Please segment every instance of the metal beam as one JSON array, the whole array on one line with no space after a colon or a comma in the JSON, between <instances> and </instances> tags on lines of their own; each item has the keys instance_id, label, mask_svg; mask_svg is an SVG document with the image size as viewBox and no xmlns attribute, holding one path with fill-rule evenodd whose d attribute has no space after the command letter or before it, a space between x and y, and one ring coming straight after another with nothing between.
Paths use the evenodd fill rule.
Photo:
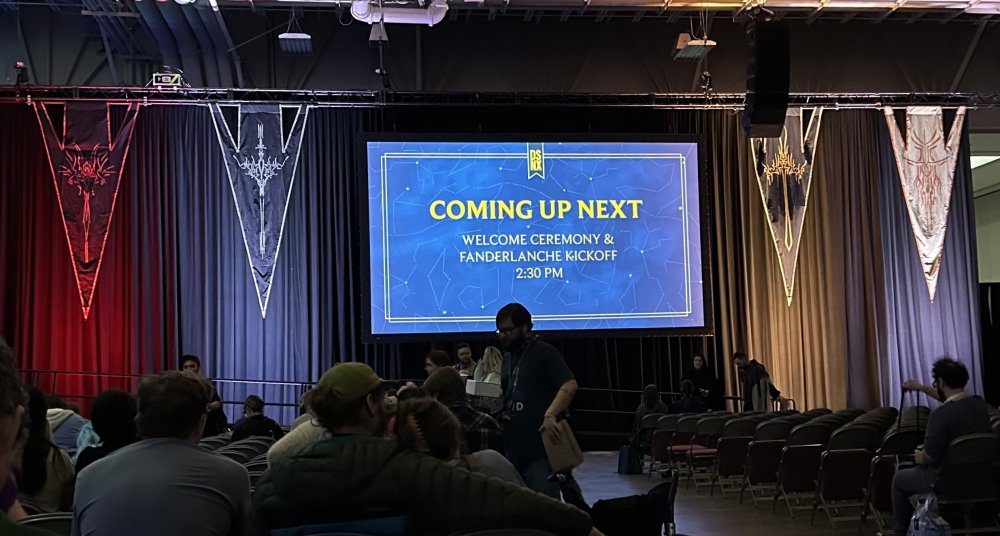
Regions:
<instances>
[{"instance_id":1,"label":"metal beam","mask_svg":"<svg viewBox=\"0 0 1000 536\"><path fill-rule=\"evenodd\" d=\"M965 55L957 71L950 87L949 91L955 92L965 74L977 47L987 26L985 19L977 24L977 29L972 38L968 47Z\"/></svg>"}]
</instances>

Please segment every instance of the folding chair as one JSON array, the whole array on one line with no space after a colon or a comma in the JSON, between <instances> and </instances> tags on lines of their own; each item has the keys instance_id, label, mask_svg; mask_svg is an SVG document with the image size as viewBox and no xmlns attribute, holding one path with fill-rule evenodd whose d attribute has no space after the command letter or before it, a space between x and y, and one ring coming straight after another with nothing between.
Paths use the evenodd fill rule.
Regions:
<instances>
[{"instance_id":1,"label":"folding chair","mask_svg":"<svg viewBox=\"0 0 1000 536\"><path fill-rule=\"evenodd\" d=\"M726 416L718 417L713 416L699 420L696 426L695 437L692 443L692 448L687 452L688 486L694 483L695 487L711 485L711 465L718 452L717 445L722 430L727 421L732 419Z\"/></svg>"},{"instance_id":2,"label":"folding chair","mask_svg":"<svg viewBox=\"0 0 1000 536\"><path fill-rule=\"evenodd\" d=\"M869 513L875 518L879 531L884 532L892 529L892 481L896 471L897 459L896 455L880 455L872 459L871 463L868 483L861 518L862 525L866 523Z\"/></svg>"},{"instance_id":3,"label":"folding chair","mask_svg":"<svg viewBox=\"0 0 1000 536\"><path fill-rule=\"evenodd\" d=\"M639 427L637 431L636 441L640 456L644 457L652 454L651 450L653 434L657 428L658 421L664 415L660 413L646 415L640 420Z\"/></svg>"},{"instance_id":4,"label":"folding chair","mask_svg":"<svg viewBox=\"0 0 1000 536\"><path fill-rule=\"evenodd\" d=\"M712 470L712 477L710 491L710 496L714 495L715 483L719 482L724 499L727 491L734 491L740 486L743 479L748 445L753 440L752 435L757 424L754 420L746 418L736 418L725 423L716 446L715 464Z\"/></svg>"},{"instance_id":5,"label":"folding chair","mask_svg":"<svg viewBox=\"0 0 1000 536\"><path fill-rule=\"evenodd\" d=\"M792 427L791 423L778 419L766 421L758 425L754 432L753 436L755 440L781 440L783 443L787 438Z\"/></svg>"},{"instance_id":6,"label":"folding chair","mask_svg":"<svg viewBox=\"0 0 1000 536\"><path fill-rule=\"evenodd\" d=\"M244 467L248 472L259 471L266 471L268 468L268 463L266 459L259 461L250 461L245 463Z\"/></svg>"},{"instance_id":7,"label":"folding chair","mask_svg":"<svg viewBox=\"0 0 1000 536\"><path fill-rule=\"evenodd\" d=\"M658 419L656 428L653 434L651 450L652 459L650 465L649 473L651 475L658 464L669 464L669 449L681 415L664 415Z\"/></svg>"},{"instance_id":8,"label":"folding chair","mask_svg":"<svg viewBox=\"0 0 1000 536\"><path fill-rule=\"evenodd\" d=\"M881 438L874 428L862 425L851 423L837 430L832 433L827 444L828 450L847 450L864 449L873 454L878 448Z\"/></svg>"},{"instance_id":9,"label":"folding chair","mask_svg":"<svg viewBox=\"0 0 1000 536\"><path fill-rule=\"evenodd\" d=\"M748 445L744 479L740 494L740 504L742 504L744 492L749 489L752 498L756 507L758 503L758 498L762 499L773 492L776 485L782 450L786 443L784 439L778 440L754 440Z\"/></svg>"},{"instance_id":10,"label":"folding chair","mask_svg":"<svg viewBox=\"0 0 1000 536\"><path fill-rule=\"evenodd\" d=\"M884 438L878 452L879 455L909 455L913 454L917 446L923 443L924 439L925 431L914 427L891 429Z\"/></svg>"},{"instance_id":11,"label":"folding chair","mask_svg":"<svg viewBox=\"0 0 1000 536\"><path fill-rule=\"evenodd\" d=\"M829 426L822 424L816 424L812 422L809 422L796 426L790 432L787 439L788 445L792 446L797 445L826 445L826 444L833 430Z\"/></svg>"},{"instance_id":12,"label":"folding chair","mask_svg":"<svg viewBox=\"0 0 1000 536\"><path fill-rule=\"evenodd\" d=\"M772 504L772 513L775 512L779 499L783 499L790 515L794 520L794 510L811 508L811 504L802 504L803 496L813 497L816 489L816 478L820 464L820 458L824 450L823 444L806 444L804 445L788 445L782 450L777 478L776 490ZM791 504L794 499L795 505Z\"/></svg>"},{"instance_id":13,"label":"folding chair","mask_svg":"<svg viewBox=\"0 0 1000 536\"><path fill-rule=\"evenodd\" d=\"M821 507L835 530L837 522L858 520L858 515L849 516L841 513L842 508L860 508L864 507L865 491L868 480L872 456L870 450L859 448L844 450L828 450L822 454L815 498L810 523L814 524L817 509Z\"/></svg>"},{"instance_id":14,"label":"folding chair","mask_svg":"<svg viewBox=\"0 0 1000 536\"><path fill-rule=\"evenodd\" d=\"M952 525L952 534L999 533L1000 529L995 510L995 504L1000 500L992 476L993 465L1000 460L1000 438L994 434L971 434L954 439L947 448L938 478L934 486L941 515ZM987 526L976 523L972 516L978 507L985 507L990 509L988 518L992 524ZM989 478L983 478L984 487L980 490L970 485L968 476L975 478L981 472L980 467L990 469Z\"/></svg>"},{"instance_id":15,"label":"folding chair","mask_svg":"<svg viewBox=\"0 0 1000 536\"><path fill-rule=\"evenodd\" d=\"M699 421L704 417L700 414L695 415L687 415L680 418L677 422L677 428L673 435L668 451L668 464L672 466L678 466L681 471L685 471L687 454L694 446L692 443L695 437L695 432Z\"/></svg>"}]
</instances>

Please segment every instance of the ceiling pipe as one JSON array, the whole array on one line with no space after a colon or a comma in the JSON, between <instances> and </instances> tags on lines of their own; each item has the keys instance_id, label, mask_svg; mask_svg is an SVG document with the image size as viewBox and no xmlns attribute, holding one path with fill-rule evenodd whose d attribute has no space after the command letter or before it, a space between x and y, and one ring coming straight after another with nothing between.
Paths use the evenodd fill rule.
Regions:
<instances>
[{"instance_id":1,"label":"ceiling pipe","mask_svg":"<svg viewBox=\"0 0 1000 536\"><path fill-rule=\"evenodd\" d=\"M197 40L190 26L181 12L183 8L174 2L168 1L166 2L156 2L154 9L158 9L162 15L175 39L180 57L185 80L192 86L205 87L205 76L202 62L198 51ZM147 2L136 2L141 5Z\"/></svg>"},{"instance_id":2,"label":"ceiling pipe","mask_svg":"<svg viewBox=\"0 0 1000 536\"><path fill-rule=\"evenodd\" d=\"M230 66L235 68L237 87L243 87L242 64L220 12L210 9L197 9L198 13L206 27L212 40L219 65L223 65L228 50ZM220 69L220 80L224 87L233 87L233 68L228 69Z\"/></svg>"},{"instance_id":3,"label":"ceiling pipe","mask_svg":"<svg viewBox=\"0 0 1000 536\"><path fill-rule=\"evenodd\" d=\"M154 2L139 1L134 3L153 39L160 54L163 65L180 68L187 69L182 63L173 34L169 29L165 20Z\"/></svg>"},{"instance_id":4,"label":"ceiling pipe","mask_svg":"<svg viewBox=\"0 0 1000 536\"><path fill-rule=\"evenodd\" d=\"M224 69L228 70L228 61L223 55L223 64L218 63L213 40L209 36L209 32L197 12L197 8L180 9L194 34L198 43L200 52L199 56L203 62L206 78L205 82L207 87L230 87L231 84L222 84L220 74Z\"/></svg>"},{"instance_id":5,"label":"ceiling pipe","mask_svg":"<svg viewBox=\"0 0 1000 536\"><path fill-rule=\"evenodd\" d=\"M373 5L366 0L354 0L351 4L351 14L357 20L370 24L380 22L406 24L419 24L433 26L442 21L448 10L447 0L432 0L432 4L425 9L397 8L389 8Z\"/></svg>"}]
</instances>

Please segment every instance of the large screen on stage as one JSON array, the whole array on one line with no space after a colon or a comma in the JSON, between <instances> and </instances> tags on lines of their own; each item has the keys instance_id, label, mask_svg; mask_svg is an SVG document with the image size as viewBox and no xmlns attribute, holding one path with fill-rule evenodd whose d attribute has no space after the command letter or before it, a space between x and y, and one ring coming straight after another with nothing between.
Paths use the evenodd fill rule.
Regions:
<instances>
[{"instance_id":1,"label":"large screen on stage","mask_svg":"<svg viewBox=\"0 0 1000 536\"><path fill-rule=\"evenodd\" d=\"M536 330L665 330L704 331L707 327L703 273L703 246L698 142L656 138L595 137L589 140L456 136L450 140L427 136L365 138L367 170L367 261L366 300L370 302L369 332L374 336L483 332L494 331L496 311L509 302L523 303L532 314Z\"/></svg>"}]
</instances>

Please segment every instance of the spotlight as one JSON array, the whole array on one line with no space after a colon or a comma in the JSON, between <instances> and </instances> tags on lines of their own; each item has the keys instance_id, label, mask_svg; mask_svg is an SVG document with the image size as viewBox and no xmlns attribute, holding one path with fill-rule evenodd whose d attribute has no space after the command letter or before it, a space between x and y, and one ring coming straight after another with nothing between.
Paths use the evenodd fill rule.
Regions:
<instances>
[{"instance_id":1,"label":"spotlight","mask_svg":"<svg viewBox=\"0 0 1000 536\"><path fill-rule=\"evenodd\" d=\"M16 72L16 85L19 86L28 84L29 80L28 71L27 73L26 64L22 61L16 61L14 64L14 68Z\"/></svg>"}]
</instances>

